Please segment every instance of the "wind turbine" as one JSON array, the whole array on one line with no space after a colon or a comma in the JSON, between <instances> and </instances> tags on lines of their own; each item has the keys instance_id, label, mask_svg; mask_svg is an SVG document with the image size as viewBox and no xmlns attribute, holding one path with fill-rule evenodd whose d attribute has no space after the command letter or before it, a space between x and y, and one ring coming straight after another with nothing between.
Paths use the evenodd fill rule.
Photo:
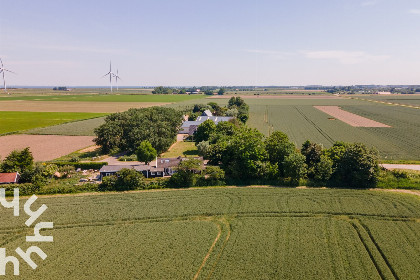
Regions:
<instances>
[{"instance_id":1,"label":"wind turbine","mask_svg":"<svg viewBox=\"0 0 420 280\"><path fill-rule=\"evenodd\" d=\"M108 73L101 77L104 77L109 75L110 85L111 93L112 91L112 77L116 76L115 75L112 71L111 64L111 60L110 62L110 69Z\"/></svg>"},{"instance_id":2,"label":"wind turbine","mask_svg":"<svg viewBox=\"0 0 420 280\"><path fill-rule=\"evenodd\" d=\"M7 94L7 89L5 77L5 72L9 72L15 74L16 74L16 73L9 70L5 68L4 67L3 63L0 57L0 73L2 74L4 85L4 89Z\"/></svg>"},{"instance_id":3,"label":"wind turbine","mask_svg":"<svg viewBox=\"0 0 420 280\"><path fill-rule=\"evenodd\" d=\"M118 73L118 68L116 72L117 72L116 74L113 74L115 78L115 80L117 87L117 92L119 90L118 85L118 79L120 79L121 81L121 79L118 74Z\"/></svg>"}]
</instances>

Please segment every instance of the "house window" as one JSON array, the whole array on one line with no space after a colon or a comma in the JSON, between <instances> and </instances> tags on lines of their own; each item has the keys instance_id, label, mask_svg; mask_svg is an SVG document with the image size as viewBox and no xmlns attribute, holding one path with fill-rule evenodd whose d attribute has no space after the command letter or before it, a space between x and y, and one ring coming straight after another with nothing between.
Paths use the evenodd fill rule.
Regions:
<instances>
[{"instance_id":1,"label":"house window","mask_svg":"<svg viewBox=\"0 0 420 280\"><path fill-rule=\"evenodd\" d=\"M155 172L152 172L149 174L154 175L155 175Z\"/></svg>"},{"instance_id":2,"label":"house window","mask_svg":"<svg viewBox=\"0 0 420 280\"><path fill-rule=\"evenodd\" d=\"M105 173L105 176L111 176L113 174L111 173Z\"/></svg>"},{"instance_id":3,"label":"house window","mask_svg":"<svg viewBox=\"0 0 420 280\"><path fill-rule=\"evenodd\" d=\"M157 175L161 175L161 172L157 172Z\"/></svg>"},{"instance_id":4,"label":"house window","mask_svg":"<svg viewBox=\"0 0 420 280\"><path fill-rule=\"evenodd\" d=\"M165 160L166 163L169 163L169 160Z\"/></svg>"}]
</instances>

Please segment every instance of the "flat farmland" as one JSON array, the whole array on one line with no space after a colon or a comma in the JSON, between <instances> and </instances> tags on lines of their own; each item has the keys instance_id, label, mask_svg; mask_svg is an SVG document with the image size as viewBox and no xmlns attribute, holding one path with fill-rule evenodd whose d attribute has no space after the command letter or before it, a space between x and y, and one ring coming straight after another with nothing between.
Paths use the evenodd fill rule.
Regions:
<instances>
[{"instance_id":1,"label":"flat farmland","mask_svg":"<svg viewBox=\"0 0 420 280\"><path fill-rule=\"evenodd\" d=\"M66 94L57 94L53 95L20 95L0 96L0 102L7 101L17 100L22 101L66 101L89 102L148 102L167 103L178 102L196 99L200 99L206 96L201 94L191 95L164 95L142 94L144 95L136 94L80 94L76 95Z\"/></svg>"},{"instance_id":2,"label":"flat farmland","mask_svg":"<svg viewBox=\"0 0 420 280\"><path fill-rule=\"evenodd\" d=\"M417 279L420 272L420 223L420 198L413 195L378 191L274 188L241 188L237 187L178 190L145 191L116 194L101 194L47 197L40 197L33 207L45 204L49 207L42 217L44 221L54 221L54 229L43 231L43 235L54 235L54 242L39 245L48 256L44 261L36 257L39 267L34 271L25 264L21 264L21 277L25 279L110 279L117 275L122 279L335 279ZM0 226L1 245L10 255L18 245L25 249L25 236L31 232L24 225L25 217L13 217L13 210L1 207L0 212L2 219ZM8 266L7 271L10 275L12 266Z\"/></svg>"},{"instance_id":3,"label":"flat farmland","mask_svg":"<svg viewBox=\"0 0 420 280\"><path fill-rule=\"evenodd\" d=\"M33 155L35 161L47 161L55 159L86 147L94 145L93 141L94 137L90 136L71 136L49 135L31 135L20 134L16 135L0 136L0 156L3 160L12 150L20 150L29 147Z\"/></svg>"},{"instance_id":4,"label":"flat farmland","mask_svg":"<svg viewBox=\"0 0 420 280\"><path fill-rule=\"evenodd\" d=\"M25 131L25 134L50 135L57 135L80 136L95 136L94 129L98 127L104 123L105 117L99 117L85 120L80 120L62 124L45 127L36 128Z\"/></svg>"},{"instance_id":5,"label":"flat farmland","mask_svg":"<svg viewBox=\"0 0 420 280\"><path fill-rule=\"evenodd\" d=\"M250 114L249 125L258 129L267 136L274 130L280 130L286 133L289 137L299 148L305 140L309 140L322 144L326 147L330 147L335 141L358 142L364 143L369 146L375 146L379 151L382 159L405 159L418 160L420 156L420 110L406 107L371 103L366 101L351 99L324 100L320 99L308 100L287 99L283 100L261 100L246 100L250 107ZM391 127L354 127L330 116L313 106L339 106L346 111L384 124Z\"/></svg>"},{"instance_id":6,"label":"flat farmland","mask_svg":"<svg viewBox=\"0 0 420 280\"><path fill-rule=\"evenodd\" d=\"M356 98L375 101L380 102L396 104L407 105L416 106L420 106L420 94L393 94L389 95L358 95L353 97Z\"/></svg>"},{"instance_id":7,"label":"flat farmland","mask_svg":"<svg viewBox=\"0 0 420 280\"><path fill-rule=\"evenodd\" d=\"M112 113L125 111L131 108L141 108L166 105L171 103L147 102L98 102L65 101L39 101L14 100L10 101L0 101L0 111L15 111L38 112L64 112L71 113L75 112L84 113Z\"/></svg>"},{"instance_id":8,"label":"flat farmland","mask_svg":"<svg viewBox=\"0 0 420 280\"><path fill-rule=\"evenodd\" d=\"M105 114L97 113L75 113L53 112L37 112L15 111L0 111L0 134L2 134L26 130L39 127L44 127L73 121L78 120L94 118L106 115Z\"/></svg>"}]
</instances>

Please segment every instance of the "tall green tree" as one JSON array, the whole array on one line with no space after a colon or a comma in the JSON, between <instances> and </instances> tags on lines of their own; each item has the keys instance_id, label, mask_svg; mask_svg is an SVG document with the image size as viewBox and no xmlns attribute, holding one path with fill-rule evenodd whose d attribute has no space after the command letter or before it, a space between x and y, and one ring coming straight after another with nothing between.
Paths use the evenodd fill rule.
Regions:
<instances>
[{"instance_id":1,"label":"tall green tree","mask_svg":"<svg viewBox=\"0 0 420 280\"><path fill-rule=\"evenodd\" d=\"M280 176L284 176L284 170L283 163L286 157L295 152L296 148L294 144L289 141L288 136L284 133L280 131L274 131L265 141L265 145L268 156L268 159L272 165L277 164L278 170Z\"/></svg>"},{"instance_id":2,"label":"tall green tree","mask_svg":"<svg viewBox=\"0 0 420 280\"><path fill-rule=\"evenodd\" d=\"M283 164L285 177L290 178L291 178L292 182L298 183L301 179L305 177L307 173L307 166L305 162L305 156L297 152L294 152L289 155L285 157Z\"/></svg>"},{"instance_id":3,"label":"tall green tree","mask_svg":"<svg viewBox=\"0 0 420 280\"><path fill-rule=\"evenodd\" d=\"M135 152L142 141L148 140L156 150L158 154L165 152L176 139L177 132L182 122L182 113L172 108L156 107L149 107L151 108L131 109L121 113L117 113L109 115L105 118L105 123L99 127L95 129L96 138L93 140L102 147L103 152L108 152L112 150L126 151Z\"/></svg>"},{"instance_id":4,"label":"tall green tree","mask_svg":"<svg viewBox=\"0 0 420 280\"><path fill-rule=\"evenodd\" d=\"M211 120L206 120L198 126L197 130L194 135L194 139L197 144L203 141L208 141L210 137L210 136L216 129L216 124Z\"/></svg>"},{"instance_id":5,"label":"tall green tree","mask_svg":"<svg viewBox=\"0 0 420 280\"><path fill-rule=\"evenodd\" d=\"M17 172L22 173L33 168L33 158L32 154L29 149L29 147L28 147L24 149L19 151L20 150L15 150L10 153L4 160L1 164L0 168L2 172Z\"/></svg>"},{"instance_id":6,"label":"tall green tree","mask_svg":"<svg viewBox=\"0 0 420 280\"><path fill-rule=\"evenodd\" d=\"M267 152L266 152L262 134L255 129L243 127L225 142L224 150L220 151L222 167L229 176L236 179L244 179L244 180L257 178L261 176L263 164L267 157Z\"/></svg>"},{"instance_id":7,"label":"tall green tree","mask_svg":"<svg viewBox=\"0 0 420 280\"><path fill-rule=\"evenodd\" d=\"M157 153L155 149L154 149L149 141L145 140L143 141L142 141L136 151L136 153L138 161L143 162L144 162L147 164L152 161L157 157Z\"/></svg>"}]
</instances>

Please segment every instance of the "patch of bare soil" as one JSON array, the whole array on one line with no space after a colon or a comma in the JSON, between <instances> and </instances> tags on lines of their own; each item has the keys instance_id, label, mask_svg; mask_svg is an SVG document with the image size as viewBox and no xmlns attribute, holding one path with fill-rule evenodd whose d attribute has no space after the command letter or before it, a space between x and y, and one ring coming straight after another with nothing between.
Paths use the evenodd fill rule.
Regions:
<instances>
[{"instance_id":1,"label":"patch of bare soil","mask_svg":"<svg viewBox=\"0 0 420 280\"><path fill-rule=\"evenodd\" d=\"M373 189L371 190L379 191L396 192L401 193L405 193L415 195L420 197L420 191L418 190L413 190L397 189Z\"/></svg>"},{"instance_id":2,"label":"patch of bare soil","mask_svg":"<svg viewBox=\"0 0 420 280\"><path fill-rule=\"evenodd\" d=\"M360 116L343 110L338 106L313 106L317 109L327 114L348 124L354 127L389 127L391 126Z\"/></svg>"},{"instance_id":3,"label":"patch of bare soil","mask_svg":"<svg viewBox=\"0 0 420 280\"><path fill-rule=\"evenodd\" d=\"M19 135L9 135L0 137L0 155L3 160L12 150L21 150L27 147L29 147L34 157L34 161L47 161L55 159L86 147L92 146L94 137L90 136L72 136L50 135L26 135L23 134Z\"/></svg>"},{"instance_id":4,"label":"patch of bare soil","mask_svg":"<svg viewBox=\"0 0 420 280\"><path fill-rule=\"evenodd\" d=\"M165 105L171 103L147 102L90 102L68 101L33 101L12 100L8 101L0 101L0 111L16 111L39 112L79 112L102 113L112 113L125 111L131 108L143 108L148 107Z\"/></svg>"},{"instance_id":5,"label":"patch of bare soil","mask_svg":"<svg viewBox=\"0 0 420 280\"><path fill-rule=\"evenodd\" d=\"M84 153L88 152L92 152L100 148L100 146L96 145L92 146L91 146L83 149L78 152Z\"/></svg>"}]
</instances>

